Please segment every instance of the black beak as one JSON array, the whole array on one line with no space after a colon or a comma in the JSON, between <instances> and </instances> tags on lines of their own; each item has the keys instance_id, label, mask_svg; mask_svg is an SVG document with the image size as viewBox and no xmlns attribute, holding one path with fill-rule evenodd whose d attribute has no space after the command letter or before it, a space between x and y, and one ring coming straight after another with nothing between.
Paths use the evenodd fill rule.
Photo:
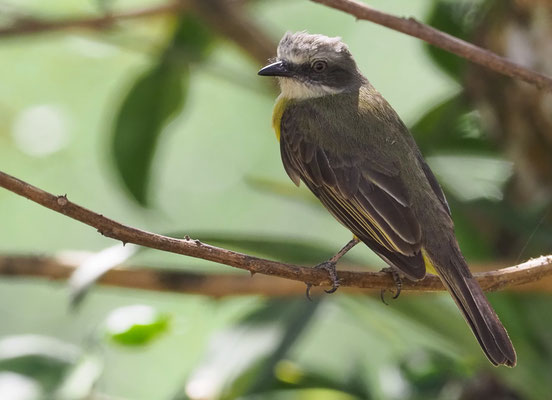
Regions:
<instances>
[{"instance_id":1,"label":"black beak","mask_svg":"<svg viewBox=\"0 0 552 400\"><path fill-rule=\"evenodd\" d=\"M258 75L263 76L278 76L287 77L291 76L291 72L287 69L286 65L281 61L277 61L262 68L258 73Z\"/></svg>"}]
</instances>

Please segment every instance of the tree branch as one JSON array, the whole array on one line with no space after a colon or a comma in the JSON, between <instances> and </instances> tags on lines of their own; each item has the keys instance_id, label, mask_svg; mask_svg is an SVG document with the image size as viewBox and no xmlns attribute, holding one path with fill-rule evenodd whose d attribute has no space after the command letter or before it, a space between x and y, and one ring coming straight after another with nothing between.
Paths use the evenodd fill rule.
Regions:
<instances>
[{"instance_id":1,"label":"tree branch","mask_svg":"<svg viewBox=\"0 0 552 400\"><path fill-rule=\"evenodd\" d=\"M248 271L252 274L259 273L311 284L315 286L331 284L327 273L322 270L288 264L259 258L213 246L189 238L179 239L160 235L124 225L78 205L68 200L66 195L56 196L0 171L0 186L50 209L95 228L103 235L110 238L151 248L215 262ZM538 258L516 266L482 274L477 277L484 290L496 290L540 280L545 276L552 275L552 256ZM338 275L342 286L370 289L394 289L394 282L388 274L375 272L340 271ZM444 290L438 277L430 275L423 280L415 282L405 281L402 290L412 290L425 291Z\"/></svg>"},{"instance_id":2,"label":"tree branch","mask_svg":"<svg viewBox=\"0 0 552 400\"><path fill-rule=\"evenodd\" d=\"M548 76L526 68L492 52L474 45L424 24L413 18L402 18L379 11L355 0L310 0L342 11L362 20L367 20L372 22L423 40L433 45L502 74L528 82L542 89L552 91L552 78Z\"/></svg>"},{"instance_id":3,"label":"tree branch","mask_svg":"<svg viewBox=\"0 0 552 400\"><path fill-rule=\"evenodd\" d=\"M242 4L235 1L221 0L194 0L194 9L220 36L231 40L235 43L262 65L266 63L269 58L273 57L276 51L276 43L248 15Z\"/></svg>"},{"instance_id":4,"label":"tree branch","mask_svg":"<svg viewBox=\"0 0 552 400\"><path fill-rule=\"evenodd\" d=\"M7 37L70 29L80 28L89 29L104 29L112 26L115 22L120 21L150 17L179 12L188 7L189 1L181 0L159 5L146 8L128 11L115 12L99 16L67 18L60 20L47 20L28 17L16 19L13 25L0 28L0 37Z\"/></svg>"},{"instance_id":5,"label":"tree branch","mask_svg":"<svg viewBox=\"0 0 552 400\"><path fill-rule=\"evenodd\" d=\"M32 18L18 19L14 25L0 28L0 37L5 37L76 28L103 29L112 26L116 21L135 19L178 12L186 8L192 7L222 35L231 39L261 63L274 54L274 43L251 21L243 16L243 11L236 9L239 5L231 5L223 0L179 0L172 2L143 9L111 13L101 16L48 21ZM367 20L420 39L454 54L507 76L520 79L546 90L552 91L552 78L524 67L496 54L438 30L422 23L413 18L402 18L379 11L355 0L310 0L348 13L359 19Z\"/></svg>"},{"instance_id":6,"label":"tree branch","mask_svg":"<svg viewBox=\"0 0 552 400\"><path fill-rule=\"evenodd\" d=\"M98 280L98 284L116 287L164 292L195 294L216 297L247 295L262 295L271 297L305 295L305 285L301 282L260 275L251 277L240 274L206 274L170 269L150 268L135 265L118 267L110 270ZM503 288L510 290L552 293L552 272L551 274L552 257L541 257L518 266L500 270L474 274L486 290L497 290ZM11 277L33 277L65 282L83 262L83 257L52 257L21 255L4 256L0 256L0 276ZM411 282L405 281L402 290L413 292L444 290L437 277L432 276L420 282L422 285L412 286ZM376 272L363 272L369 279L387 283L389 279L386 273ZM351 293L366 293L367 288L353 287L343 287L340 291ZM516 283L536 278L535 274L547 278L521 285ZM494 278L496 274L502 275L499 279ZM379 286L370 289L380 290Z\"/></svg>"},{"instance_id":7,"label":"tree branch","mask_svg":"<svg viewBox=\"0 0 552 400\"><path fill-rule=\"evenodd\" d=\"M257 275L252 278L243 274L207 274L195 273L173 269L163 269L134 266L118 267L110 270L99 279L97 283L102 285L127 288L155 291L197 294L216 297L246 295L286 296L305 293L305 285L300 282L274 278L263 275ZM64 257L20 256L0 256L0 276L15 277L22 277L26 276L42 278L58 281L67 281L83 260Z\"/></svg>"},{"instance_id":8,"label":"tree branch","mask_svg":"<svg viewBox=\"0 0 552 400\"><path fill-rule=\"evenodd\" d=\"M0 38L33 34L45 32L72 29L85 29L100 30L112 27L116 22L177 13L188 9L192 10L208 23L214 31L218 32L220 36L231 40L262 65L275 54L276 43L258 26L247 15L242 5L238 3L225 0L176 0L168 3L141 9L109 13L101 16L67 18L59 20L48 20L33 18L18 18L13 25L0 28Z\"/></svg>"}]
</instances>

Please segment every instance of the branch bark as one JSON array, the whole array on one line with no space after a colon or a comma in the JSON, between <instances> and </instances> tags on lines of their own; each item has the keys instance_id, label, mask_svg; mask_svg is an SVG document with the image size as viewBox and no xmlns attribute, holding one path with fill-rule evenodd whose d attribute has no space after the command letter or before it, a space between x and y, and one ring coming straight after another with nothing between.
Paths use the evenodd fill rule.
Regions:
<instances>
[{"instance_id":1,"label":"branch bark","mask_svg":"<svg viewBox=\"0 0 552 400\"><path fill-rule=\"evenodd\" d=\"M242 4L234 1L220 0L194 0L194 9L220 36L231 40L263 66L269 58L273 57L276 51L276 43L267 35L266 31L256 24L253 18L249 17Z\"/></svg>"},{"instance_id":2,"label":"branch bark","mask_svg":"<svg viewBox=\"0 0 552 400\"><path fill-rule=\"evenodd\" d=\"M379 11L355 0L310 0L330 7L340 10L362 20L367 20L372 22L423 40L433 45L497 72L533 84L539 88L552 91L552 78L524 67L494 53L450 35L422 23L413 18L402 18Z\"/></svg>"},{"instance_id":3,"label":"branch bark","mask_svg":"<svg viewBox=\"0 0 552 400\"><path fill-rule=\"evenodd\" d=\"M179 12L193 4L195 9L222 35L235 42L262 64L274 54L274 43L250 20L244 17L240 10L222 0L181 0L142 9L120 12L97 17L84 17L69 19L48 21L31 18L20 20L14 25L0 28L0 37L5 37L76 28L103 29L112 26L116 21L150 17L158 15ZM524 67L496 54L438 30L422 23L413 18L402 18L379 11L355 0L310 0L343 11L359 19L367 20L420 39L445 50L504 75L523 80L545 90L552 91L552 78L548 76Z\"/></svg>"},{"instance_id":4,"label":"branch bark","mask_svg":"<svg viewBox=\"0 0 552 400\"><path fill-rule=\"evenodd\" d=\"M13 25L0 28L0 37L8 37L71 29L105 29L111 26L118 21L137 19L175 13L183 10L188 7L189 1L184 1L180 0L165 4L139 9L119 12L115 12L99 16L67 18L60 20L47 20L28 17L28 18L18 18Z\"/></svg>"},{"instance_id":5,"label":"branch bark","mask_svg":"<svg viewBox=\"0 0 552 400\"><path fill-rule=\"evenodd\" d=\"M106 286L164 292L195 294L216 297L247 295L262 295L271 297L300 296L305 295L305 285L301 282L260 275L250 277L243 274L206 274L183 271L176 269L163 269L132 265L114 268L102 276L97 283ZM515 267L494 271L476 273L477 278L486 290L498 290L502 288L512 291L524 291L552 293L552 257L541 257ZM0 255L0 276L11 278L32 277L58 281L66 281L84 260L82 257L52 257L21 255ZM402 290L412 292L444 290L437 277L432 276L425 279L415 286L409 281L404 281ZM388 274L379 272L366 272L361 274L369 278L364 282L381 283L386 286L390 284ZM372 288L358 287L344 287L339 290L349 293L366 293L366 289L379 290L383 287L377 286ZM536 278L536 274L542 276L540 280L518 285L517 283ZM501 275L498 279L494 276Z\"/></svg>"},{"instance_id":6,"label":"branch bark","mask_svg":"<svg viewBox=\"0 0 552 400\"><path fill-rule=\"evenodd\" d=\"M84 29L101 30L111 28L116 22L178 13L187 10L191 10L197 14L211 26L213 30L219 33L221 37L231 40L259 63L263 64L274 55L276 48L276 43L249 17L241 4L225 0L178 0L168 3L135 10L115 12L99 16L67 18L60 20L48 20L33 18L25 18L17 20L10 26L0 28L0 38L34 34L46 32L73 29Z\"/></svg>"},{"instance_id":7,"label":"branch bark","mask_svg":"<svg viewBox=\"0 0 552 400\"><path fill-rule=\"evenodd\" d=\"M288 264L255 257L206 244L189 238L178 239L148 232L122 224L78 205L68 200L66 195L56 196L0 171L0 186L54 211L58 212L95 228L104 236L127 243L132 243L151 248L215 262L248 271L252 274L259 273L265 275L275 276L318 286L331 284L328 274L322 270ZM491 291L537 281L552 274L552 256L546 256L512 267L489 272L478 275L478 280L483 289ZM389 274L377 272L340 271L338 275L342 286L369 289L393 289L395 285ZM444 290L438 276L429 275L425 279L415 282L405 281L402 290L432 291ZM173 276L175 283L178 279Z\"/></svg>"}]
</instances>

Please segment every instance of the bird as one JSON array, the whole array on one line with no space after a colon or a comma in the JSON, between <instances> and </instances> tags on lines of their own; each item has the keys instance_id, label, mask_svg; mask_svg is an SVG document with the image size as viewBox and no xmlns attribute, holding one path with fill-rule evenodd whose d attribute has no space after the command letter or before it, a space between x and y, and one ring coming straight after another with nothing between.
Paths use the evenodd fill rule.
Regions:
<instances>
[{"instance_id":1,"label":"bird","mask_svg":"<svg viewBox=\"0 0 552 400\"><path fill-rule=\"evenodd\" d=\"M332 293L339 285L335 268L340 257L359 242L364 243L403 278L417 281L424 278L428 272L437 274L454 300L489 361L496 366L503 365L514 367L517 361L516 352L507 332L470 271L457 242L450 208L440 185L421 153L413 137L396 112L360 71L347 45L340 38L303 32L287 32L279 43L276 57L257 74L277 78L281 92L276 101L272 118L272 124L279 142L282 162L287 175L298 187L302 181L334 218L352 232L353 238L343 249L328 261L317 266L327 269L333 282Z\"/></svg>"}]
</instances>

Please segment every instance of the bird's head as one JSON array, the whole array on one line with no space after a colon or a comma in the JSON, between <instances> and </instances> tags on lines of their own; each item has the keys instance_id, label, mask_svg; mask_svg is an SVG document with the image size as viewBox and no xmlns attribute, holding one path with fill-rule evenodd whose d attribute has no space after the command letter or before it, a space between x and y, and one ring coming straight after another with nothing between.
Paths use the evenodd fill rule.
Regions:
<instances>
[{"instance_id":1,"label":"bird's head","mask_svg":"<svg viewBox=\"0 0 552 400\"><path fill-rule=\"evenodd\" d=\"M287 32L281 40L278 47L276 60L260 70L258 74L264 76L273 76L278 77L283 97L298 99L318 97L357 90L364 80L347 46L337 37L332 38L322 35L303 32L291 33Z\"/></svg>"}]
</instances>

